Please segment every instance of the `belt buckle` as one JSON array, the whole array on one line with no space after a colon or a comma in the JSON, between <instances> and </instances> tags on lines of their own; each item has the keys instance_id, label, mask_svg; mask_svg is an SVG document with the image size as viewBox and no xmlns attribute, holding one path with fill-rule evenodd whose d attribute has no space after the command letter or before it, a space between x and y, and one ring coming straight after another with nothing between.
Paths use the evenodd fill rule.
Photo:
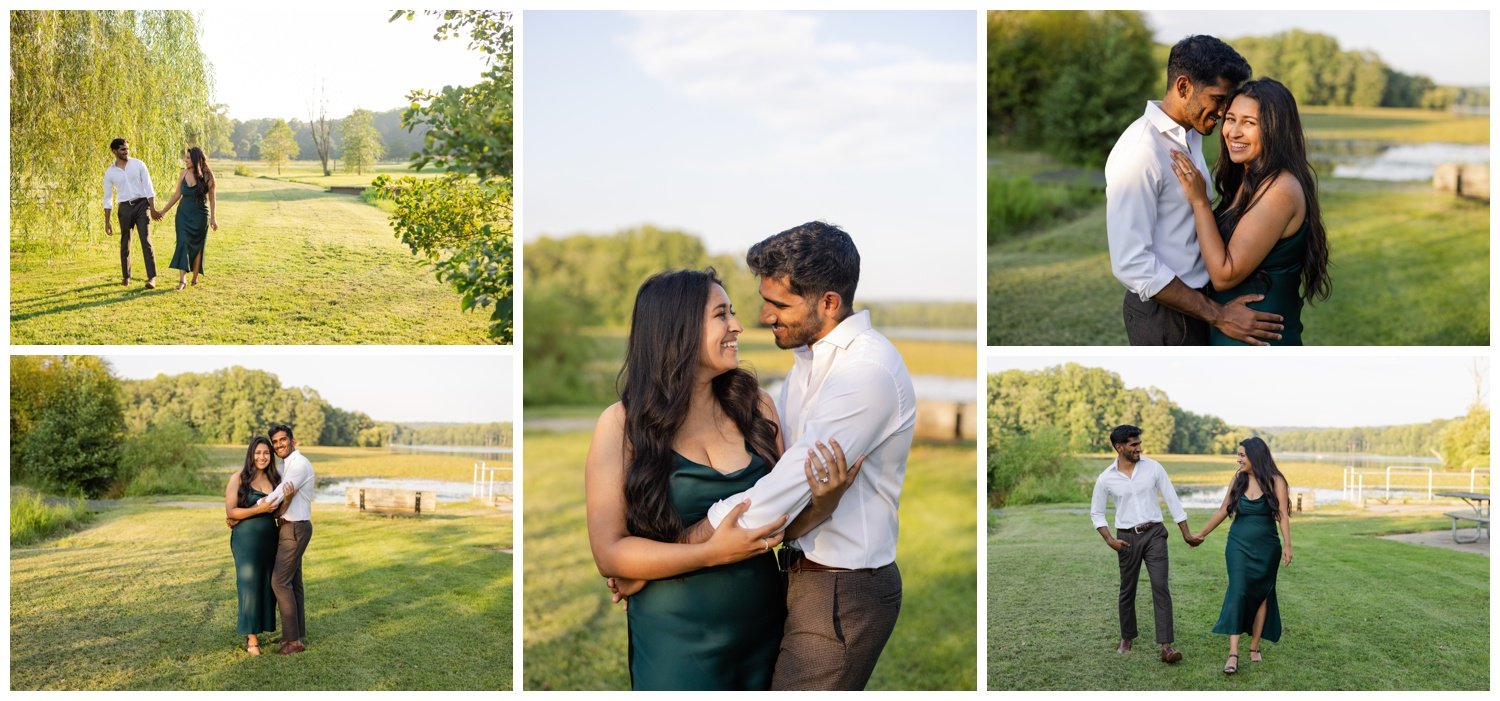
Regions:
<instances>
[{"instance_id":1,"label":"belt buckle","mask_svg":"<svg viewBox=\"0 0 1500 701\"><path fill-rule=\"evenodd\" d=\"M794 545L784 545L776 551L776 558L778 570L782 572L800 572L802 562L805 557L802 550Z\"/></svg>"}]
</instances>

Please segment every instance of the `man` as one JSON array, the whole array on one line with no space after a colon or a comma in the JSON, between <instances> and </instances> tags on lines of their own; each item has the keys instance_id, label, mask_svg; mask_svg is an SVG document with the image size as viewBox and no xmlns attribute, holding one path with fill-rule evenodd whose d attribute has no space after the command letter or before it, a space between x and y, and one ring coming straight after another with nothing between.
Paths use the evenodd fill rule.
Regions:
<instances>
[{"instance_id":1,"label":"man","mask_svg":"<svg viewBox=\"0 0 1500 701\"><path fill-rule=\"evenodd\" d=\"M1110 440L1118 459L1099 475L1095 482L1090 513L1094 526L1109 547L1118 553L1120 576L1118 609L1121 635L1117 653L1129 652L1137 635L1135 597L1141 564L1145 564L1151 584L1156 641L1160 646L1160 657L1163 662L1174 663L1182 660L1182 654L1170 645L1174 638L1171 597L1169 588L1167 535L1158 501L1158 494L1164 499L1186 542L1193 548L1203 541L1191 533L1187 525L1187 517L1163 467L1155 461L1142 456L1141 428L1124 424L1111 431ZM1111 535L1105 516L1107 498L1115 501L1116 533Z\"/></svg>"},{"instance_id":2,"label":"man","mask_svg":"<svg viewBox=\"0 0 1500 701\"><path fill-rule=\"evenodd\" d=\"M292 485L294 493L279 521L279 535L276 558L272 569L272 586L280 612L283 630L282 641L278 654L289 655L304 651L305 615L302 558L312 535L311 510L314 475L312 464L298 451L291 427L283 424L271 426L269 434L274 452L282 461L282 481L265 500L278 505L286 494L285 485Z\"/></svg>"},{"instance_id":3,"label":"man","mask_svg":"<svg viewBox=\"0 0 1500 701\"><path fill-rule=\"evenodd\" d=\"M1227 336L1256 345L1266 345L1262 339L1280 339L1282 316L1251 310L1246 304L1262 299L1264 295L1245 295L1223 306L1204 294L1210 280L1198 245L1192 207L1172 170L1172 150L1185 151L1201 171L1206 182L1213 182L1203 155L1203 137L1211 134L1235 89L1251 75L1250 67L1243 57L1217 38L1202 35L1185 38L1170 49L1167 74L1168 89L1163 101L1148 101L1144 114L1128 127L1111 150L1106 166L1107 233L1114 276L1127 288L1122 311L1131 345L1207 345L1210 323Z\"/></svg>"},{"instance_id":4,"label":"man","mask_svg":"<svg viewBox=\"0 0 1500 701\"><path fill-rule=\"evenodd\" d=\"M796 515L812 501L804 465L820 442L836 442L850 460L864 456L862 469L830 517L794 542L788 573L787 620L771 687L777 690L863 690L895 625L901 602L901 578L895 562L899 499L915 424L915 399L910 376L895 346L872 328L868 311L853 313L852 305L859 275L859 254L848 234L834 225L813 221L772 236L749 249L746 263L760 279L761 322L770 326L780 349L792 349L796 359L777 400L786 450L775 469L747 491L714 504L705 520L689 528L693 541L705 540L735 506L748 498L751 504L740 519L744 526L771 524L785 514Z\"/></svg>"},{"instance_id":5,"label":"man","mask_svg":"<svg viewBox=\"0 0 1500 701\"><path fill-rule=\"evenodd\" d=\"M143 162L130 156L128 140L116 137L109 146L116 159L105 171L103 182L104 223L107 235L114 236L110 214L118 200L117 214L120 227L120 259L124 286L129 286L131 277L130 236L132 227L137 229L148 277L145 288L154 290L156 273L153 248L149 236L149 222L158 216L154 204L154 190L147 167Z\"/></svg>"}]
</instances>

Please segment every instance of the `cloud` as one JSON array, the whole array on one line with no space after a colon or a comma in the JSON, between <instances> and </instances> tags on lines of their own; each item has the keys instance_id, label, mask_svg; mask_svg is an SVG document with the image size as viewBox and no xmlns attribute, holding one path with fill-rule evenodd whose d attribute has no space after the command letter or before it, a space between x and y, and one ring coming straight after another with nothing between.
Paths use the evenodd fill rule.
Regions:
<instances>
[{"instance_id":1,"label":"cloud","mask_svg":"<svg viewBox=\"0 0 1500 701\"><path fill-rule=\"evenodd\" d=\"M824 17L787 13L644 13L636 15L637 25L621 42L642 71L668 90L689 99L751 116L773 139L762 153L782 165L836 161L846 166L905 169L917 162L928 162L934 145L943 135L956 129L972 131L976 114L974 62L938 59L899 41L900 21L891 21L892 37L889 41L849 41L832 38Z\"/></svg>"}]
</instances>

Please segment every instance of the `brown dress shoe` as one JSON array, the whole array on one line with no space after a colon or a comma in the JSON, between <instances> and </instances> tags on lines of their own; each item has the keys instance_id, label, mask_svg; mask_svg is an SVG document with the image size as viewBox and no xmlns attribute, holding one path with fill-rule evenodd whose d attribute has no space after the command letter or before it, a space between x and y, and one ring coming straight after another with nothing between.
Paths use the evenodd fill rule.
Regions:
<instances>
[{"instance_id":1,"label":"brown dress shoe","mask_svg":"<svg viewBox=\"0 0 1500 701\"><path fill-rule=\"evenodd\" d=\"M1165 663L1175 663L1180 661L1183 657L1182 653L1174 648L1170 645L1164 645L1161 651L1161 660Z\"/></svg>"},{"instance_id":2,"label":"brown dress shoe","mask_svg":"<svg viewBox=\"0 0 1500 701\"><path fill-rule=\"evenodd\" d=\"M1123 639L1118 644L1116 652L1122 654L1129 652L1132 647L1132 641Z\"/></svg>"},{"instance_id":3,"label":"brown dress shoe","mask_svg":"<svg viewBox=\"0 0 1500 701\"><path fill-rule=\"evenodd\" d=\"M284 656L302 652L305 651L305 647L299 639L294 641L284 642L279 649L278 654Z\"/></svg>"}]
</instances>

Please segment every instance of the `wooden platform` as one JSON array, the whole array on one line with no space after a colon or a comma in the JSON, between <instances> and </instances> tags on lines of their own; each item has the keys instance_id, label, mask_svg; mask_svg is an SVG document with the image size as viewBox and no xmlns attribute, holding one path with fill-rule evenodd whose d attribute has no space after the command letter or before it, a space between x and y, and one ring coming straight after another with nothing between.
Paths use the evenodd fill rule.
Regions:
<instances>
[{"instance_id":1,"label":"wooden platform","mask_svg":"<svg viewBox=\"0 0 1500 701\"><path fill-rule=\"evenodd\" d=\"M346 507L368 512L425 515L435 513L437 505L435 493L431 491L408 490L384 488L353 488L346 488Z\"/></svg>"}]
</instances>

